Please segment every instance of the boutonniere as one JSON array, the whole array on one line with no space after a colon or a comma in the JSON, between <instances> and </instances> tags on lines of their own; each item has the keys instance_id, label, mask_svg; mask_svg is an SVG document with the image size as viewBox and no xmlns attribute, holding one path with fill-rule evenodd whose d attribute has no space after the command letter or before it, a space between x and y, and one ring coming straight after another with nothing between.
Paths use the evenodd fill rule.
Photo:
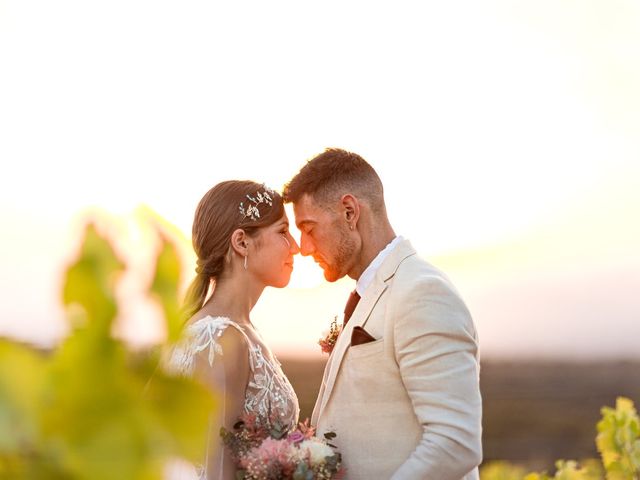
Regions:
<instances>
[{"instance_id":1,"label":"boutonniere","mask_svg":"<svg viewBox=\"0 0 640 480\"><path fill-rule=\"evenodd\" d=\"M324 337L319 340L318 343L320 346L323 353L331 353L337 341L337 339L343 327L337 325L337 315L331 323L330 329L329 330Z\"/></svg>"}]
</instances>

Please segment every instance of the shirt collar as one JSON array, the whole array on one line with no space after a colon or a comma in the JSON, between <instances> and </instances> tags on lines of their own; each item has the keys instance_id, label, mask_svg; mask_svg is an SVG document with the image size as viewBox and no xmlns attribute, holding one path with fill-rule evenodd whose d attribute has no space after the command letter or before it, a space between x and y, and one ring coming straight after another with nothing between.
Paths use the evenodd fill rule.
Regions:
<instances>
[{"instance_id":1,"label":"shirt collar","mask_svg":"<svg viewBox=\"0 0 640 480\"><path fill-rule=\"evenodd\" d=\"M357 281L356 286L356 291L361 297L372 282L376 273L384 261L397 245L399 243L403 240L403 236L396 236L373 260L366 268Z\"/></svg>"}]
</instances>

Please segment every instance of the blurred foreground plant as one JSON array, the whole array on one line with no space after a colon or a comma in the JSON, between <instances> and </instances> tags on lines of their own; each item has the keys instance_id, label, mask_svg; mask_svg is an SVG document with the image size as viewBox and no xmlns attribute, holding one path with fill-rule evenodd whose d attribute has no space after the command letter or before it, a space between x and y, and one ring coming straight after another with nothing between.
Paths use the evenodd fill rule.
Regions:
<instances>
[{"instance_id":1,"label":"blurred foreground plant","mask_svg":"<svg viewBox=\"0 0 640 480\"><path fill-rule=\"evenodd\" d=\"M601 456L601 461L590 459L583 461L581 465L574 461L566 461L560 460L556 462L556 472L554 476L550 476L546 473L530 473L525 475L523 468L506 462L492 462L482 467L480 474L482 480L603 480L640 480L640 420L631 400L620 396L616 402L616 408L605 407L601 408L602 418L597 425L596 445Z\"/></svg>"},{"instance_id":2,"label":"blurred foreground plant","mask_svg":"<svg viewBox=\"0 0 640 480\"><path fill-rule=\"evenodd\" d=\"M603 418L597 425L598 433L596 443L606 469L608 480L629 479L638 480L640 476L640 422L632 401L625 398L617 398L616 409L606 407L602 409Z\"/></svg>"},{"instance_id":3,"label":"blurred foreground plant","mask_svg":"<svg viewBox=\"0 0 640 480\"><path fill-rule=\"evenodd\" d=\"M216 403L205 389L191 380L166 374L159 367L161 348L139 354L129 351L125 344L111 336L111 328L118 309L114 288L124 268L108 240L100 235L93 224L88 224L77 260L67 269L62 297L72 326L71 334L52 353L45 353L34 348L5 339L0 339L0 479L92 479L132 479L149 480L162 478L162 471L167 459L175 457L196 460L202 458L209 415ZM161 244L154 277L149 293L157 299L164 310L170 342L175 340L179 333L178 293L180 261L175 248L156 228Z\"/></svg>"}]
</instances>

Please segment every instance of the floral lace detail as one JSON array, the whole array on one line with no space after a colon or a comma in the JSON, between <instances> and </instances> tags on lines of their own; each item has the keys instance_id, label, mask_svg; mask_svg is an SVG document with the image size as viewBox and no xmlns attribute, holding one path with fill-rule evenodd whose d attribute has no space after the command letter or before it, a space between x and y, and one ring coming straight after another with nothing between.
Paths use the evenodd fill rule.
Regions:
<instances>
[{"instance_id":1,"label":"floral lace detail","mask_svg":"<svg viewBox=\"0 0 640 480\"><path fill-rule=\"evenodd\" d=\"M297 425L299 413L299 404L294 390L281 369L281 365L271 353L265 355L262 344L252 340L241 326L227 318L207 316L187 326L180 341L174 348L166 365L168 372L189 376L193 375L196 355L207 350L208 365L213 366L216 355L224 355L218 340L229 325L240 331L247 343L249 350L249 360L251 372L245 394L244 412L257 414L259 420L268 424L275 419L292 428Z\"/></svg>"},{"instance_id":2,"label":"floral lace detail","mask_svg":"<svg viewBox=\"0 0 640 480\"><path fill-rule=\"evenodd\" d=\"M259 419L266 421L278 419L284 424L292 428L297 425L299 410L297 398L288 380L282 371L280 363L276 359L275 364L269 361L263 354L261 344L250 345L250 358L252 362L251 368L253 375L248 384L244 408L245 412L252 412L258 415Z\"/></svg>"}]
</instances>

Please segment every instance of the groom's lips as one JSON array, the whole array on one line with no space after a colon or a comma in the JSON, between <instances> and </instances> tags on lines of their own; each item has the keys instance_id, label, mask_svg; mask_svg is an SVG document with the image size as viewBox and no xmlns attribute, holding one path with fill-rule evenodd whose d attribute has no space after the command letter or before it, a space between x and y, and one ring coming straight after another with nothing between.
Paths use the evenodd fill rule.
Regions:
<instances>
[{"instance_id":1,"label":"groom's lips","mask_svg":"<svg viewBox=\"0 0 640 480\"><path fill-rule=\"evenodd\" d=\"M320 266L322 270L326 270L328 268L328 264L325 261L314 257L314 261Z\"/></svg>"}]
</instances>

